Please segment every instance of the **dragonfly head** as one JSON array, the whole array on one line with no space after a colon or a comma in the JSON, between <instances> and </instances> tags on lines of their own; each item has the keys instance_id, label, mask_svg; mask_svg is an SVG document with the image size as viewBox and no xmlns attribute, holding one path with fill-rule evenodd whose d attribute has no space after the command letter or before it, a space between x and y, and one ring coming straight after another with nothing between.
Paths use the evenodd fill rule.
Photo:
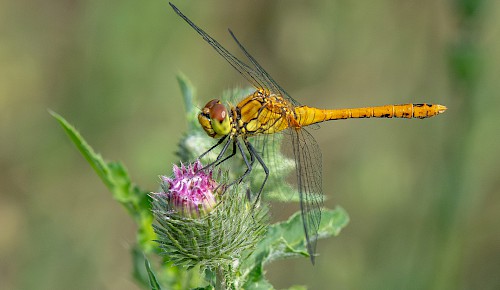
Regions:
<instances>
[{"instance_id":1,"label":"dragonfly head","mask_svg":"<svg viewBox=\"0 0 500 290\"><path fill-rule=\"evenodd\" d=\"M198 115L198 120L200 124L207 134L211 137L215 138L219 138L225 136L229 134L231 130L231 126L228 112L225 106L217 99L213 99L207 103Z\"/></svg>"}]
</instances>

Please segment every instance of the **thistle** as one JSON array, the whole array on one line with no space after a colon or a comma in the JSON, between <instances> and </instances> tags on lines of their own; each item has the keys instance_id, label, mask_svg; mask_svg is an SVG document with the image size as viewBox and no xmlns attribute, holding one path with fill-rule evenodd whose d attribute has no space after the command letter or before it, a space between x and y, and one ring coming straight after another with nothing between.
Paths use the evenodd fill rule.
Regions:
<instances>
[{"instance_id":1,"label":"thistle","mask_svg":"<svg viewBox=\"0 0 500 290\"><path fill-rule=\"evenodd\" d=\"M173 264L190 268L196 266L216 272L222 270L224 280L229 281L233 284L238 282L234 276L238 271L241 260L251 253L258 241L263 240L267 227L267 211L259 205L255 207L246 197L246 185L235 185L228 188L224 183L224 176L219 172L215 178L212 169L202 170L202 164L197 160L194 164L175 166L173 177L162 176L162 191L158 193L152 193L153 205L153 212L156 222L153 226L157 236L157 241L162 251Z\"/></svg>"}]
</instances>

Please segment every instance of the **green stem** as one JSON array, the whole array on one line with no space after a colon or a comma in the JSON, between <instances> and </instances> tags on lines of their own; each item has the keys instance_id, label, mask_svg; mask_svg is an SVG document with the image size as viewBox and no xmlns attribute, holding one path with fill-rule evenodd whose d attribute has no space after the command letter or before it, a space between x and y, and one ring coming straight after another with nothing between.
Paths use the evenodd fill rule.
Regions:
<instances>
[{"instance_id":1,"label":"green stem","mask_svg":"<svg viewBox=\"0 0 500 290\"><path fill-rule=\"evenodd\" d=\"M226 284L224 270L222 266L219 266L216 270L216 280L215 289L218 290L225 290L226 288Z\"/></svg>"}]
</instances>

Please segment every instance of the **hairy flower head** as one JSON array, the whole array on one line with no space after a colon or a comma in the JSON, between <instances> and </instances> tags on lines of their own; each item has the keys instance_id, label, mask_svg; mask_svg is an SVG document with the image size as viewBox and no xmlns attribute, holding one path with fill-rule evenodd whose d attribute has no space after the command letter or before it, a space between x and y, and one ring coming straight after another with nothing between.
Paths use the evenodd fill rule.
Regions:
<instances>
[{"instance_id":1,"label":"hairy flower head","mask_svg":"<svg viewBox=\"0 0 500 290\"><path fill-rule=\"evenodd\" d=\"M188 217L197 217L210 211L216 204L217 195L216 191L223 188L213 179L213 171L210 169L202 170L203 167L200 160L186 166L182 163L180 167L176 165L173 166L174 177L161 176L163 192L153 193L156 198L161 198L165 199L170 209Z\"/></svg>"},{"instance_id":2,"label":"hairy flower head","mask_svg":"<svg viewBox=\"0 0 500 290\"><path fill-rule=\"evenodd\" d=\"M163 192L150 194L153 201L153 214L156 222L153 226L158 238L157 242L170 261L177 265L182 265L189 268L199 265L206 268L212 268L222 266L236 265L240 263L241 258L249 253L263 236L267 227L267 210L250 202L247 198L248 185L243 184L227 187L223 181L219 180L223 174L217 174L213 178L213 172L209 169L203 169L202 163L198 161L189 165L174 166L174 172L173 177L161 176Z\"/></svg>"}]
</instances>

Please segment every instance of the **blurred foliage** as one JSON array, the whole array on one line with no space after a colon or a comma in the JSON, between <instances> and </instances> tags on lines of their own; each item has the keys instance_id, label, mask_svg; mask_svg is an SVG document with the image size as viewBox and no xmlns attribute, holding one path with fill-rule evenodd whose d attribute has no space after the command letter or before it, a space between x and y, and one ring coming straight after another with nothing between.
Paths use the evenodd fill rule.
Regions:
<instances>
[{"instance_id":1,"label":"blurred foliage","mask_svg":"<svg viewBox=\"0 0 500 290\"><path fill-rule=\"evenodd\" d=\"M319 243L317 263L313 268L306 260L280 262L267 268L272 284L281 289L300 282L318 290L327 285L353 289L457 288L474 289L500 289L500 222L498 113L500 84L500 2L490 0L422 1L257 1L177 2L178 7L231 50L235 48L225 30L230 26L242 42L279 83L301 103L327 108L430 101L448 106L447 114L428 120L357 120L324 124L315 134L323 152L323 175L327 205L342 204L351 215L351 224L339 238ZM204 103L225 88L248 84L171 12L167 2L107 1L53 1L35 2L0 0L0 189L0 280L4 289L136 289L129 275L133 268L128 252L135 242L136 227L116 203L47 114L47 107L68 117L103 155L128 165L130 177L147 188L158 188L157 177L178 160L173 153L185 127L175 76L180 69L190 76L203 94ZM277 205L270 209L276 219L283 219L297 208Z\"/></svg>"}]
</instances>

